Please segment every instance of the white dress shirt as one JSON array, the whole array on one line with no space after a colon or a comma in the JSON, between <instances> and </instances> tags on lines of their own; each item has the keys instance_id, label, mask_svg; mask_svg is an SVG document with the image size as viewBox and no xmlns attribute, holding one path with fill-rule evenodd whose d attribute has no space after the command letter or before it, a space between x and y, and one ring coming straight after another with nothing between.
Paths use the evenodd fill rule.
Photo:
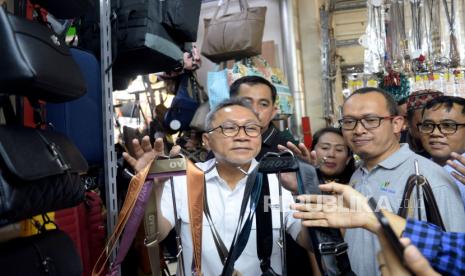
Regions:
<instances>
[{"instance_id":1,"label":"white dress shirt","mask_svg":"<svg viewBox=\"0 0 465 276\"><path fill-rule=\"evenodd\" d=\"M233 191L224 180L220 178L215 167L205 175L207 191L207 198L212 220L214 225L225 245L229 250L239 219L241 206L247 177L245 177L239 181ZM185 271L187 275L191 275L191 270L193 250L191 234L189 223L188 200L185 176L174 177L174 185L178 215L182 221L180 236L182 240ZM215 276L220 275L223 267L213 240L209 223L203 215L202 244L202 273L206 276ZM271 201L273 233L274 239L271 261L272 267L277 273L281 274L281 261L280 250L276 242L279 237L280 220L279 215L279 187L276 175L268 175ZM261 275L260 267L256 249L256 228L254 219L249 239L245 249L235 263L235 269L245 276L254 276ZM283 188L283 197L284 217L287 222L287 231L295 240L301 227L300 221L292 217L292 210L289 209L289 205L294 202L290 192ZM161 205L161 210L165 218L174 226L175 224L170 183L168 180L164 188ZM215 159L195 164L204 171L215 166ZM254 160L248 172L251 172L258 162ZM250 211L248 203L245 215Z\"/></svg>"}]
</instances>

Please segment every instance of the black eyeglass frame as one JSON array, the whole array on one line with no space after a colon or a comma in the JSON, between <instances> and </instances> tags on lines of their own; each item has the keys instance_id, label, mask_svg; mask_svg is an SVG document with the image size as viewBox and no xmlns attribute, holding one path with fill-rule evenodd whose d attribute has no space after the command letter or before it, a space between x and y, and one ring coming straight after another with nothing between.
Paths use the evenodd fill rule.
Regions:
<instances>
[{"instance_id":1,"label":"black eyeglass frame","mask_svg":"<svg viewBox=\"0 0 465 276\"><path fill-rule=\"evenodd\" d=\"M237 129L234 135L230 135L225 133L224 130L225 125L220 125L205 132L210 133L218 129L221 129L221 132L224 136L229 137L236 137L239 133L241 128L242 128L247 136L254 138L260 136L262 132L263 128L263 127L257 124L249 124L240 126L236 124L232 124L231 126L237 127ZM250 126L255 126L259 128L258 134L256 135L251 135L248 133L246 128Z\"/></svg>"},{"instance_id":2,"label":"black eyeglass frame","mask_svg":"<svg viewBox=\"0 0 465 276\"><path fill-rule=\"evenodd\" d=\"M437 124L433 123L427 123L433 126L432 130L427 132L421 130L421 126L425 125L423 124L425 123L418 123L417 126L418 131L423 134L431 134L435 131L436 127L438 128L440 133L444 135L448 135L455 134L457 131L459 127L461 127L465 126L465 123L447 122L442 122ZM454 124L455 126L455 128L453 132L448 132L444 133L441 124Z\"/></svg>"},{"instance_id":3,"label":"black eyeglass frame","mask_svg":"<svg viewBox=\"0 0 465 276\"><path fill-rule=\"evenodd\" d=\"M343 130L350 131L354 130L357 126L359 122L360 122L365 129L369 130L378 128L381 124L381 121L387 119L392 119L401 115L391 115L387 116L369 116L359 119L351 118L356 121L353 128L344 128L343 125L344 118L338 121L341 129ZM371 127L367 127L363 121L368 119L378 119L378 123L377 126Z\"/></svg>"}]
</instances>

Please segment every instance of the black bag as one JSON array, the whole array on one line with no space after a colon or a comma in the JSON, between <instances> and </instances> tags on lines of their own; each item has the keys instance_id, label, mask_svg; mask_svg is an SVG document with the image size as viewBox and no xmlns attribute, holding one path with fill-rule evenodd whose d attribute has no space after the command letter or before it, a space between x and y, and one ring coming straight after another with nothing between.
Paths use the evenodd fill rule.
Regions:
<instances>
[{"instance_id":1,"label":"black bag","mask_svg":"<svg viewBox=\"0 0 465 276\"><path fill-rule=\"evenodd\" d=\"M65 0L67 1L61 0L31 0L32 3L38 4L49 12L55 17L61 19L70 19L75 18L82 15L87 11L94 8L94 4L92 0Z\"/></svg>"},{"instance_id":2,"label":"black bag","mask_svg":"<svg viewBox=\"0 0 465 276\"><path fill-rule=\"evenodd\" d=\"M58 133L17 126L0 126L0 226L15 222L39 214L74 206L85 200L85 190L79 174L87 171L87 163L81 154L71 142L64 136Z\"/></svg>"},{"instance_id":3,"label":"black bag","mask_svg":"<svg viewBox=\"0 0 465 276\"><path fill-rule=\"evenodd\" d=\"M182 45L174 40L160 22L157 0L128 0L120 2L117 12L118 55L113 66L113 71L116 76L124 76L126 77L173 70L182 69L183 52L181 50Z\"/></svg>"},{"instance_id":4,"label":"black bag","mask_svg":"<svg viewBox=\"0 0 465 276\"><path fill-rule=\"evenodd\" d=\"M20 276L24 275L33 276L41 276L45 275L56 276L81 276L83 271L81 261L72 240L63 232L59 230L51 230L37 235L23 238L19 238L0 244L0 262L1 274L4 276Z\"/></svg>"},{"instance_id":5,"label":"black bag","mask_svg":"<svg viewBox=\"0 0 465 276\"><path fill-rule=\"evenodd\" d=\"M169 133L188 130L190 129L190 124L198 107L199 107L199 103L190 95L189 91L192 91L193 88L192 83L192 75L187 73L183 73L180 77L181 78L178 90L176 96L174 97L170 107L167 111L164 118L164 127Z\"/></svg>"},{"instance_id":6,"label":"black bag","mask_svg":"<svg viewBox=\"0 0 465 276\"><path fill-rule=\"evenodd\" d=\"M0 92L26 96L32 99L45 100L51 102L62 102L76 99L85 94L86 90L85 82L78 66L73 59L67 46L56 34L44 25L15 16L6 12L0 7Z\"/></svg>"},{"instance_id":7,"label":"black bag","mask_svg":"<svg viewBox=\"0 0 465 276\"><path fill-rule=\"evenodd\" d=\"M162 13L161 17L162 17L161 23L174 38L178 42L193 42L197 41L197 36L200 13L201 5L201 0L172 0L168 1L160 1Z\"/></svg>"}]
</instances>

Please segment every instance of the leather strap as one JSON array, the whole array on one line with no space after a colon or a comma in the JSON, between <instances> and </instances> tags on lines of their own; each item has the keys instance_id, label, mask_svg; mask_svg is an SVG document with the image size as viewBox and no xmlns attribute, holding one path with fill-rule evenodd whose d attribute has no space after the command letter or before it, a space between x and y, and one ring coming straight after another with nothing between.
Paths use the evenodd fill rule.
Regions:
<instances>
[{"instance_id":1,"label":"leather strap","mask_svg":"<svg viewBox=\"0 0 465 276\"><path fill-rule=\"evenodd\" d=\"M315 256L317 260L322 275L356 275L351 269L350 262L347 253L346 253L348 246L345 242L339 229L316 227L309 227L308 230ZM302 161L298 160L299 170L297 175L299 194L322 194L321 190L317 187L320 183L317 172L314 167Z\"/></svg>"},{"instance_id":2,"label":"leather strap","mask_svg":"<svg viewBox=\"0 0 465 276\"><path fill-rule=\"evenodd\" d=\"M402 217L407 218L408 216L409 209L415 208L409 203L413 201L410 200L414 188L418 186L418 190L423 190L423 195L425 210L428 222L435 224L440 227L444 231L446 231L439 209L430 185L428 181L425 177L421 175L417 175L413 174L408 178L407 183L405 187L400 207L397 214Z\"/></svg>"},{"instance_id":3,"label":"leather strap","mask_svg":"<svg viewBox=\"0 0 465 276\"><path fill-rule=\"evenodd\" d=\"M157 225L158 220L157 215L156 191L154 188L151 193L150 197L145 210L144 221L144 226L146 238L145 239L145 245L147 248L150 264L152 276L159 276L161 271L160 260L160 254Z\"/></svg>"},{"instance_id":4,"label":"leather strap","mask_svg":"<svg viewBox=\"0 0 465 276\"><path fill-rule=\"evenodd\" d=\"M249 238L253 221L253 218L255 214L261 192L262 174L258 174L258 167L248 174L247 180L241 207L240 214L244 214L247 206L247 203L250 202L250 209L247 216L241 215L238 222L235 234L232 241L227 260L225 262L221 276L229 276L234 275L234 266L235 262L240 256L245 248ZM250 201L246 200L250 197ZM245 216L245 222L243 221Z\"/></svg>"},{"instance_id":5,"label":"leather strap","mask_svg":"<svg viewBox=\"0 0 465 276\"><path fill-rule=\"evenodd\" d=\"M273 244L272 213L269 202L265 202L265 199L269 200L270 194L269 185L268 181L268 177L265 175L263 178L263 183L262 190L257 207L256 221L257 235L256 241L257 247L257 254L260 261L260 267L263 273L271 269L271 265L270 257L272 252Z\"/></svg>"},{"instance_id":6,"label":"leather strap","mask_svg":"<svg viewBox=\"0 0 465 276\"><path fill-rule=\"evenodd\" d=\"M128 221L130 216L134 209L138 198L141 192L143 187L148 185L144 185L145 180L151 166L151 162L149 165L139 172L131 179L126 197L118 217L118 222L114 229L113 233L108 240L106 245L104 249L97 260L94 266L92 271L92 275L95 276L103 275L107 267L108 262L111 254L116 247L118 241ZM148 184L152 181L148 181Z\"/></svg>"},{"instance_id":7,"label":"leather strap","mask_svg":"<svg viewBox=\"0 0 465 276\"><path fill-rule=\"evenodd\" d=\"M188 205L191 232L193 247L193 274L202 275L201 270L202 239L202 227L204 199L204 172L192 163L191 161L187 160L187 183Z\"/></svg>"}]
</instances>

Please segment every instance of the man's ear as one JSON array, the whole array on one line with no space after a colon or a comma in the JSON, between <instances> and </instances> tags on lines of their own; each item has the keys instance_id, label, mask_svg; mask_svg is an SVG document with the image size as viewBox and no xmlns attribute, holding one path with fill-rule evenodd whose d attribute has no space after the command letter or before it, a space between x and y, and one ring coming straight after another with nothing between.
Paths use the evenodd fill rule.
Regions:
<instances>
[{"instance_id":1,"label":"man's ear","mask_svg":"<svg viewBox=\"0 0 465 276\"><path fill-rule=\"evenodd\" d=\"M208 133L203 133L202 136L202 141L204 146L207 150L211 150L210 145L209 137Z\"/></svg>"},{"instance_id":2,"label":"man's ear","mask_svg":"<svg viewBox=\"0 0 465 276\"><path fill-rule=\"evenodd\" d=\"M395 116L392 120L393 126L393 130L395 134L397 134L401 132L404 124L404 117L402 116Z\"/></svg>"}]
</instances>

